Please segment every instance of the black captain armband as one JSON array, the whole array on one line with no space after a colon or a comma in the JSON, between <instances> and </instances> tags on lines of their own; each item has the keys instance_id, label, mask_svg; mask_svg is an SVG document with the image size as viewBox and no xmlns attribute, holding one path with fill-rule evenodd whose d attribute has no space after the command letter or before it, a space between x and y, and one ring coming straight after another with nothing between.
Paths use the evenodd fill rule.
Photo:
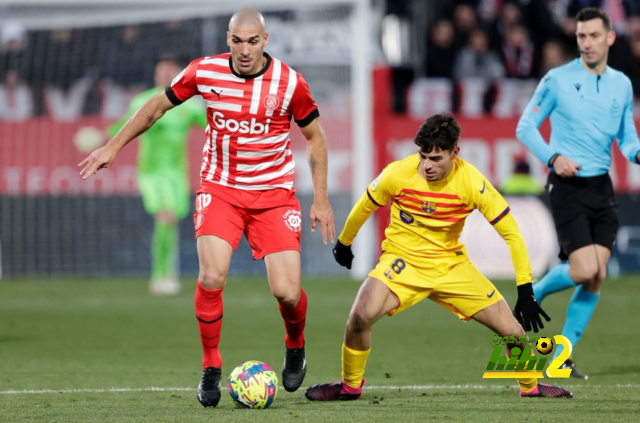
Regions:
<instances>
[{"instance_id":1,"label":"black captain armband","mask_svg":"<svg viewBox=\"0 0 640 423\"><path fill-rule=\"evenodd\" d=\"M556 160L560 155L557 153L553 155L548 162L548 166L551 167L553 167L554 163Z\"/></svg>"}]
</instances>

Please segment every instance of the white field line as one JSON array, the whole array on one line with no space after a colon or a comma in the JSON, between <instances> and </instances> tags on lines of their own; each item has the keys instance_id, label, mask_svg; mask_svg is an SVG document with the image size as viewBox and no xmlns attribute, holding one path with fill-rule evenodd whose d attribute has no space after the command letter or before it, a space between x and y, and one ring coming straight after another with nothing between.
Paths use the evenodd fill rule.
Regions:
<instances>
[{"instance_id":1,"label":"white field line","mask_svg":"<svg viewBox=\"0 0 640 423\"><path fill-rule=\"evenodd\" d=\"M93 389L49 389L27 390L8 390L0 391L0 395L31 394L44 394L53 393L62 394L85 393L108 393L131 392L164 392L187 391L194 391L197 389L190 387L148 387L144 388L115 388ZM450 389L463 390L494 389L504 389L506 385L461 384L459 385L452 384L450 385L375 385L367 386L365 390L452 390ZM628 388L635 389L640 388L640 384L625 384L603 385L581 384L579 385L571 385L570 389L597 389L607 387L622 388L620 389ZM513 389L518 388L514 384Z\"/></svg>"}]
</instances>

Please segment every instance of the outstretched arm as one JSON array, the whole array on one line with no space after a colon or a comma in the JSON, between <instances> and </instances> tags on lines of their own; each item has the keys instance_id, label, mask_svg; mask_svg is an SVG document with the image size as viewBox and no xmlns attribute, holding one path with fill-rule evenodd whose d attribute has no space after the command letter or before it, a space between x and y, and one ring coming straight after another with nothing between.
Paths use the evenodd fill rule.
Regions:
<instances>
[{"instance_id":1,"label":"outstretched arm","mask_svg":"<svg viewBox=\"0 0 640 423\"><path fill-rule=\"evenodd\" d=\"M147 130L168 110L175 106L168 98L166 94L162 92L148 100L126 123L106 145L94 151L77 165L81 167L80 176L85 180L102 168L108 167L112 164L120 150L132 140L142 134Z\"/></svg>"},{"instance_id":2,"label":"outstretched arm","mask_svg":"<svg viewBox=\"0 0 640 423\"><path fill-rule=\"evenodd\" d=\"M308 125L300 128L307 141L307 151L308 159L311 171L314 190L314 201L310 211L311 229L314 233L319 222L324 244L327 244L327 236L332 243L335 241L335 220L333 211L328 198L327 182L328 162L327 142L325 134L319 122L318 117Z\"/></svg>"},{"instance_id":3,"label":"outstretched arm","mask_svg":"<svg viewBox=\"0 0 640 423\"><path fill-rule=\"evenodd\" d=\"M507 203L500 193L494 188L492 184L481 177L474 178L476 184L483 180L484 194L477 189L472 190L472 202L485 217L505 241L509 249L515 272L518 295L518 299L514 309L514 314L516 318L522 325L526 332L533 328L534 332L538 332L538 328L544 328L541 316L550 321L549 317L538 304L533 294L532 283L532 273L527 250L524 239Z\"/></svg>"}]
</instances>

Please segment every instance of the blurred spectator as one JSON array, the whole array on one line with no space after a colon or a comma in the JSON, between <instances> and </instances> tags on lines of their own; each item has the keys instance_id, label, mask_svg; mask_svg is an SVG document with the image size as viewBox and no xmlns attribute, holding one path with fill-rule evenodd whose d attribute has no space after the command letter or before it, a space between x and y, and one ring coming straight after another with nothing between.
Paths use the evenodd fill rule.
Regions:
<instances>
[{"instance_id":1,"label":"blurred spectator","mask_svg":"<svg viewBox=\"0 0 640 423\"><path fill-rule=\"evenodd\" d=\"M27 35L23 26L15 22L10 22L3 26L0 32L0 119L5 120L19 121L24 120L31 116L34 102L32 96L33 92L28 88L30 66L30 54L27 48Z\"/></svg>"},{"instance_id":2,"label":"blurred spectator","mask_svg":"<svg viewBox=\"0 0 640 423\"><path fill-rule=\"evenodd\" d=\"M471 5L462 3L455 6L453 13L453 22L455 35L454 38L454 49L457 51L467 45L472 31L478 27L478 18L475 10Z\"/></svg>"},{"instance_id":3,"label":"blurred spectator","mask_svg":"<svg viewBox=\"0 0 640 423\"><path fill-rule=\"evenodd\" d=\"M27 50L27 36L26 31L22 25L16 22L10 22L3 26L0 32L0 83L9 86L16 86L21 83L28 82L31 64Z\"/></svg>"},{"instance_id":4,"label":"blurred spectator","mask_svg":"<svg viewBox=\"0 0 640 423\"><path fill-rule=\"evenodd\" d=\"M154 57L160 57L164 55L172 55L178 57L198 58L203 56L202 45L202 26L200 20L192 20L188 21L176 20L172 20L158 24L152 25L147 28L149 37L154 46Z\"/></svg>"},{"instance_id":5,"label":"blurred spectator","mask_svg":"<svg viewBox=\"0 0 640 423\"><path fill-rule=\"evenodd\" d=\"M568 62L568 57L563 43L558 40L550 40L544 44L542 48L541 61L537 77L540 79L551 69L562 65Z\"/></svg>"},{"instance_id":6,"label":"blurred spectator","mask_svg":"<svg viewBox=\"0 0 640 423\"><path fill-rule=\"evenodd\" d=\"M491 25L491 28L489 32L491 47L497 50L501 48L509 27L522 24L522 12L518 4L511 2L505 2L503 5L499 15Z\"/></svg>"},{"instance_id":7,"label":"blurred spectator","mask_svg":"<svg viewBox=\"0 0 640 423\"><path fill-rule=\"evenodd\" d=\"M632 83L634 94L636 97L640 97L640 29L629 34L630 38L629 37L630 50L629 63L630 63L628 76Z\"/></svg>"},{"instance_id":8,"label":"blurred spectator","mask_svg":"<svg viewBox=\"0 0 640 423\"><path fill-rule=\"evenodd\" d=\"M429 34L426 58L426 75L429 77L443 77L450 78L455 58L456 52L454 46L454 34L452 22L445 19L441 19L436 22L431 29Z\"/></svg>"},{"instance_id":9,"label":"blurred spectator","mask_svg":"<svg viewBox=\"0 0 640 423\"><path fill-rule=\"evenodd\" d=\"M468 45L457 53L453 69L453 75L456 81L463 78L476 77L492 82L504 76L505 72L504 68L497 54L489 49L489 42L488 37L485 31L481 29L474 29L470 35Z\"/></svg>"},{"instance_id":10,"label":"blurred spectator","mask_svg":"<svg viewBox=\"0 0 640 423\"><path fill-rule=\"evenodd\" d=\"M530 166L526 158L521 157L516 159L513 174L501 183L500 190L503 195L539 195L543 192L543 188L539 182L530 174Z\"/></svg>"},{"instance_id":11,"label":"blurred spectator","mask_svg":"<svg viewBox=\"0 0 640 423\"><path fill-rule=\"evenodd\" d=\"M47 33L42 43L42 49L34 58L37 62L37 68L41 70L41 74L38 79L44 84L65 90L69 88L73 83L86 76L94 61L94 49L92 45L86 38L84 32L67 29L56 29Z\"/></svg>"},{"instance_id":12,"label":"blurred spectator","mask_svg":"<svg viewBox=\"0 0 640 423\"><path fill-rule=\"evenodd\" d=\"M517 24L513 24L507 30L506 35L503 41L501 51L506 70L506 76L510 78L517 78L524 79L533 77L535 73L535 68L534 64L535 56L535 48L529 37L529 32L523 25Z\"/></svg>"},{"instance_id":13,"label":"blurred spectator","mask_svg":"<svg viewBox=\"0 0 640 423\"><path fill-rule=\"evenodd\" d=\"M495 21L497 17L501 12L503 8L502 1L494 0L478 0L477 4L475 8L481 20L485 23L489 23Z\"/></svg>"},{"instance_id":14,"label":"blurred spectator","mask_svg":"<svg viewBox=\"0 0 640 423\"><path fill-rule=\"evenodd\" d=\"M148 85L153 78L154 46L150 41L142 36L140 27L132 25L116 30L114 34L107 31L99 40L97 50L98 65L100 78L110 81L122 87L131 87Z\"/></svg>"},{"instance_id":15,"label":"blurred spectator","mask_svg":"<svg viewBox=\"0 0 640 423\"><path fill-rule=\"evenodd\" d=\"M495 81L504 76L504 68L497 53L489 49L489 41L486 32L481 29L474 29L470 35L468 45L457 53L453 70L453 75L458 89L454 90L453 101L453 110L475 115L481 112L473 108L469 108L469 103L464 101L469 90L473 90L482 97L482 113L490 112L494 101L495 87Z\"/></svg>"}]
</instances>

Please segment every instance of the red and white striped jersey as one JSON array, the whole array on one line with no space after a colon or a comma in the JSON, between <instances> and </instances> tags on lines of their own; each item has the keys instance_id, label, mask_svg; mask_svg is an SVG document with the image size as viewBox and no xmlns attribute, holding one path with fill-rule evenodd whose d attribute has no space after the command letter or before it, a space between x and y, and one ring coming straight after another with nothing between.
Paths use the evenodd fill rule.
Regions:
<instances>
[{"instance_id":1,"label":"red and white striped jersey","mask_svg":"<svg viewBox=\"0 0 640 423\"><path fill-rule=\"evenodd\" d=\"M194 60L176 77L165 91L171 102L177 105L198 94L206 101L208 123L201 170L201 182L207 181L230 187L246 190L265 190L279 188L293 189L294 162L291 150L290 130L292 117L300 127L306 126L319 116L316 104L303 77L284 63L265 54L267 62L264 68L256 75L241 75L234 72L231 66L231 54L228 53Z\"/></svg>"}]
</instances>

